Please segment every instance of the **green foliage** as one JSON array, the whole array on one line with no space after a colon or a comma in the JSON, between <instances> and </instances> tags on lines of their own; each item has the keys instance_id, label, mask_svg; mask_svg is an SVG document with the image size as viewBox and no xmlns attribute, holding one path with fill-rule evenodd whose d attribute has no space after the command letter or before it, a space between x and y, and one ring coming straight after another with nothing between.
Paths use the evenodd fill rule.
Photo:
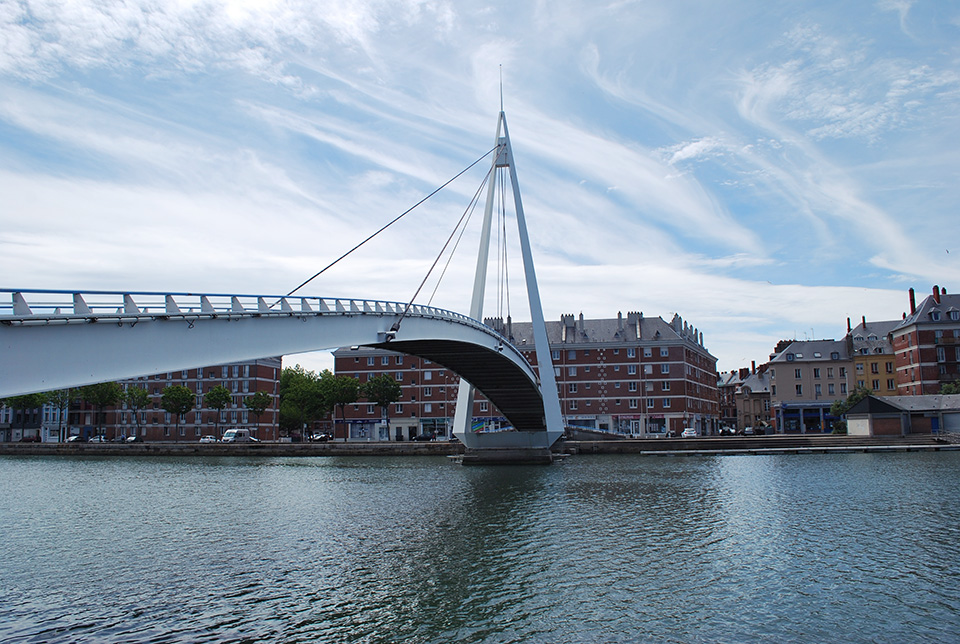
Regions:
<instances>
[{"instance_id":1,"label":"green foliage","mask_svg":"<svg viewBox=\"0 0 960 644\"><path fill-rule=\"evenodd\" d=\"M141 425L141 411L149 406L150 400L149 392L145 388L136 386L129 386L124 395L124 399L128 406L133 410L137 427L138 435Z\"/></svg>"},{"instance_id":2,"label":"green foliage","mask_svg":"<svg viewBox=\"0 0 960 644\"><path fill-rule=\"evenodd\" d=\"M847 413L848 410L864 399L873 394L872 390L864 386L857 386L848 396L846 400L835 400L830 409L830 413L835 416L839 417Z\"/></svg>"},{"instance_id":3,"label":"green foliage","mask_svg":"<svg viewBox=\"0 0 960 644\"><path fill-rule=\"evenodd\" d=\"M115 406L123 397L124 392L121 386L116 382L104 382L80 388L79 393L81 399L94 407L97 411L97 433L99 436L102 425L103 413L105 408Z\"/></svg>"},{"instance_id":4,"label":"green foliage","mask_svg":"<svg viewBox=\"0 0 960 644\"><path fill-rule=\"evenodd\" d=\"M259 425L260 417L263 413L272 403L272 397L264 391L259 391L244 398L243 403L248 410L256 416Z\"/></svg>"},{"instance_id":5,"label":"green foliage","mask_svg":"<svg viewBox=\"0 0 960 644\"><path fill-rule=\"evenodd\" d=\"M77 396L77 389L64 389L47 392L47 401L55 407L58 411L60 440L63 440L63 430L64 420L71 403Z\"/></svg>"},{"instance_id":6,"label":"green foliage","mask_svg":"<svg viewBox=\"0 0 960 644\"><path fill-rule=\"evenodd\" d=\"M280 427L283 432L301 431L305 424L321 417L329 411L320 388L320 379L315 372L303 369L299 364L294 367L282 369L279 391L280 401Z\"/></svg>"},{"instance_id":7,"label":"green foliage","mask_svg":"<svg viewBox=\"0 0 960 644\"><path fill-rule=\"evenodd\" d=\"M222 410L230 403L232 397L229 389L222 385L217 385L209 390L203 397L204 403L207 407L217 410L215 425L219 436L219 423Z\"/></svg>"},{"instance_id":8,"label":"green foliage","mask_svg":"<svg viewBox=\"0 0 960 644\"><path fill-rule=\"evenodd\" d=\"M23 410L41 408L47 401L47 395L43 393L34 393L7 398L3 400L4 405L16 410ZM26 418L26 413L21 413L21 429L25 428Z\"/></svg>"},{"instance_id":9,"label":"green foliage","mask_svg":"<svg viewBox=\"0 0 960 644\"><path fill-rule=\"evenodd\" d=\"M341 423L345 415L345 405L355 403L359 397L360 382L355 378L342 375L335 375L328 370L324 370L320 377L320 390L327 409L336 408L340 410Z\"/></svg>"},{"instance_id":10,"label":"green foliage","mask_svg":"<svg viewBox=\"0 0 960 644\"><path fill-rule=\"evenodd\" d=\"M359 390L360 395L381 408L382 416L386 419L388 418L389 405L399 401L402 395L402 388L395 378L387 374L379 374L360 385Z\"/></svg>"},{"instance_id":11,"label":"green foliage","mask_svg":"<svg viewBox=\"0 0 960 644\"><path fill-rule=\"evenodd\" d=\"M951 383L942 384L941 388L940 393L945 395L949 395L960 394L960 378Z\"/></svg>"},{"instance_id":12,"label":"green foliage","mask_svg":"<svg viewBox=\"0 0 960 644\"><path fill-rule=\"evenodd\" d=\"M161 395L161 407L167 412L176 417L176 427L179 431L179 425L184 415L193 409L195 400L194 393L189 389L182 385L175 385L165 387Z\"/></svg>"}]
</instances>

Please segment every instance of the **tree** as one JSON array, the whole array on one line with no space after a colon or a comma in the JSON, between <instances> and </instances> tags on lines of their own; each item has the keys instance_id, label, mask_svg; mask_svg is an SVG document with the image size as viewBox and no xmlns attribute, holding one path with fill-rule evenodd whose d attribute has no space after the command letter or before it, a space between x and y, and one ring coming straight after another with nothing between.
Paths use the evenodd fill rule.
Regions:
<instances>
[{"instance_id":1,"label":"tree","mask_svg":"<svg viewBox=\"0 0 960 644\"><path fill-rule=\"evenodd\" d=\"M272 398L267 392L259 391L252 395L245 397L243 403L246 408L256 416L257 420L257 424L259 427L261 414L272 404Z\"/></svg>"},{"instance_id":2,"label":"tree","mask_svg":"<svg viewBox=\"0 0 960 644\"><path fill-rule=\"evenodd\" d=\"M335 375L328 370L324 370L320 376L320 389L325 405L329 409L339 408L342 423L344 422L345 406L356 402L359 396L359 381L353 377L341 375ZM346 432L343 440L347 440Z\"/></svg>"},{"instance_id":3,"label":"tree","mask_svg":"<svg viewBox=\"0 0 960 644\"><path fill-rule=\"evenodd\" d=\"M949 395L960 394L960 378L951 383L942 384L941 388L940 393L945 395Z\"/></svg>"},{"instance_id":4,"label":"tree","mask_svg":"<svg viewBox=\"0 0 960 644\"><path fill-rule=\"evenodd\" d=\"M26 410L40 408L47 402L47 398L46 394L40 393L34 393L7 398L3 400L4 405L15 410L21 410L21 437L23 437L26 421Z\"/></svg>"},{"instance_id":5,"label":"tree","mask_svg":"<svg viewBox=\"0 0 960 644\"><path fill-rule=\"evenodd\" d=\"M64 431L64 419L71 403L77 397L77 391L74 389L69 389L56 390L47 393L48 402L52 404L58 411L59 422L58 433L58 442L65 440Z\"/></svg>"},{"instance_id":6,"label":"tree","mask_svg":"<svg viewBox=\"0 0 960 644\"><path fill-rule=\"evenodd\" d=\"M855 405L872 394L872 390L864 386L857 386L848 396L845 400L837 400L831 405L830 414L838 418L843 416ZM843 419L835 423L833 433L839 433L846 434L846 421Z\"/></svg>"},{"instance_id":7,"label":"tree","mask_svg":"<svg viewBox=\"0 0 960 644\"><path fill-rule=\"evenodd\" d=\"M124 398L129 407L133 410L135 418L137 435L141 435L141 413L150 403L150 397L148 392L145 388L134 386L129 386L125 393Z\"/></svg>"},{"instance_id":8,"label":"tree","mask_svg":"<svg viewBox=\"0 0 960 644\"><path fill-rule=\"evenodd\" d=\"M279 389L280 403L280 426L282 431L288 434L294 431L302 431L307 423L322 417L329 409L326 405L319 384L320 380L316 373L309 370L304 370L299 364L292 368L286 368L282 371Z\"/></svg>"},{"instance_id":9,"label":"tree","mask_svg":"<svg viewBox=\"0 0 960 644\"><path fill-rule=\"evenodd\" d=\"M182 385L174 385L165 387L161 395L161 407L167 412L176 416L176 428L177 434L179 437L179 425L184 415L193 409L195 400L194 393L189 389Z\"/></svg>"},{"instance_id":10,"label":"tree","mask_svg":"<svg viewBox=\"0 0 960 644\"><path fill-rule=\"evenodd\" d=\"M402 395L402 388L395 378L387 374L379 374L361 385L359 389L361 396L374 403L380 407L382 417L389 430L389 405L399 401Z\"/></svg>"},{"instance_id":11,"label":"tree","mask_svg":"<svg viewBox=\"0 0 960 644\"><path fill-rule=\"evenodd\" d=\"M218 438L219 436L219 424L222 411L231 401L232 396L228 388L222 385L217 385L205 394L203 399L206 406L217 410L215 425Z\"/></svg>"},{"instance_id":12,"label":"tree","mask_svg":"<svg viewBox=\"0 0 960 644\"><path fill-rule=\"evenodd\" d=\"M122 387L116 382L106 382L82 387L80 390L80 398L87 403L95 407L97 413L96 434L100 436L103 420L103 413L105 408L114 406L122 399L123 393Z\"/></svg>"}]
</instances>

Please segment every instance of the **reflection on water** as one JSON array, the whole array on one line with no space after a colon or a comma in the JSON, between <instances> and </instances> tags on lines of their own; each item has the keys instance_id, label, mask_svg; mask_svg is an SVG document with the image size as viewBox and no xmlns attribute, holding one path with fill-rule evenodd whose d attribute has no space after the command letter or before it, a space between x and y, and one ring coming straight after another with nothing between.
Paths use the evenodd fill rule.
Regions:
<instances>
[{"instance_id":1,"label":"reflection on water","mask_svg":"<svg viewBox=\"0 0 960 644\"><path fill-rule=\"evenodd\" d=\"M440 458L186 459L2 458L0 464L3 562L0 592L0 640L50 642L126 641L429 642L656 642L777 641L917 642L958 640L960 599L960 452L925 453L693 457L579 456L549 467L460 467Z\"/></svg>"}]
</instances>

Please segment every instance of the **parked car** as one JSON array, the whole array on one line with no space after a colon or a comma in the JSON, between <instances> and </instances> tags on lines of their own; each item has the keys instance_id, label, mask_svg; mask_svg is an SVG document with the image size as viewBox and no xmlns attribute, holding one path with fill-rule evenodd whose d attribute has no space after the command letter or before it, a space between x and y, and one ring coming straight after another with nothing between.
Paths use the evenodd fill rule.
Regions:
<instances>
[{"instance_id":1,"label":"parked car","mask_svg":"<svg viewBox=\"0 0 960 644\"><path fill-rule=\"evenodd\" d=\"M129 443L138 442L142 442L142 438L135 434L127 437L125 442Z\"/></svg>"},{"instance_id":2,"label":"parked car","mask_svg":"<svg viewBox=\"0 0 960 644\"><path fill-rule=\"evenodd\" d=\"M436 440L434 434L425 433L417 435L412 439L415 441L419 441L423 442Z\"/></svg>"},{"instance_id":3,"label":"parked car","mask_svg":"<svg viewBox=\"0 0 960 644\"><path fill-rule=\"evenodd\" d=\"M687 427L689 428L684 428L681 434L681 437L686 438L693 437L697 437L698 433L696 429Z\"/></svg>"},{"instance_id":4,"label":"parked car","mask_svg":"<svg viewBox=\"0 0 960 644\"><path fill-rule=\"evenodd\" d=\"M96 435L89 438L87 442L104 443L108 442L106 438L100 435Z\"/></svg>"},{"instance_id":5,"label":"parked car","mask_svg":"<svg viewBox=\"0 0 960 644\"><path fill-rule=\"evenodd\" d=\"M88 440L85 436L79 435L74 435L67 438L67 442L88 442Z\"/></svg>"},{"instance_id":6,"label":"parked car","mask_svg":"<svg viewBox=\"0 0 960 644\"><path fill-rule=\"evenodd\" d=\"M752 426L747 426L749 427L745 427L743 431L743 435L754 435L754 430Z\"/></svg>"},{"instance_id":7,"label":"parked car","mask_svg":"<svg viewBox=\"0 0 960 644\"><path fill-rule=\"evenodd\" d=\"M38 443L42 441L39 435L32 435L30 436L23 436L18 442L34 442Z\"/></svg>"},{"instance_id":8,"label":"parked car","mask_svg":"<svg viewBox=\"0 0 960 644\"><path fill-rule=\"evenodd\" d=\"M327 442L333 439L332 434L325 432L315 434L311 435L309 439L312 442Z\"/></svg>"},{"instance_id":9,"label":"parked car","mask_svg":"<svg viewBox=\"0 0 960 644\"><path fill-rule=\"evenodd\" d=\"M216 437L212 435L203 435L199 440L200 443L216 443L217 441Z\"/></svg>"}]
</instances>

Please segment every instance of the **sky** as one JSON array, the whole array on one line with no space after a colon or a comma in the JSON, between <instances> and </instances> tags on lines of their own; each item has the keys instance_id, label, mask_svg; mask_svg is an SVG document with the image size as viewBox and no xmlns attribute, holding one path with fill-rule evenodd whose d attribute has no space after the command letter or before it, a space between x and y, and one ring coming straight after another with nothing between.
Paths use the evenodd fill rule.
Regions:
<instances>
[{"instance_id":1,"label":"sky","mask_svg":"<svg viewBox=\"0 0 960 644\"><path fill-rule=\"evenodd\" d=\"M843 338L848 321L899 319L907 308L909 287L923 297L935 286L960 290L960 233L960 2L952 0L874 0L781 2L664 0L484 2L445 0L214 1L0 0L0 288L285 294L491 150L501 101L508 124L546 319L569 313L604 319L634 310L669 321L675 313L700 331L721 372L765 361L781 339ZM299 291L299 295L410 301L483 181L490 157ZM481 219L475 213L431 301L437 306L468 313ZM515 231L505 230L509 303L490 285L484 313L529 320ZM285 358L318 370L329 363L329 353ZM425 304L435 287L427 286L416 300Z\"/></svg>"}]
</instances>

